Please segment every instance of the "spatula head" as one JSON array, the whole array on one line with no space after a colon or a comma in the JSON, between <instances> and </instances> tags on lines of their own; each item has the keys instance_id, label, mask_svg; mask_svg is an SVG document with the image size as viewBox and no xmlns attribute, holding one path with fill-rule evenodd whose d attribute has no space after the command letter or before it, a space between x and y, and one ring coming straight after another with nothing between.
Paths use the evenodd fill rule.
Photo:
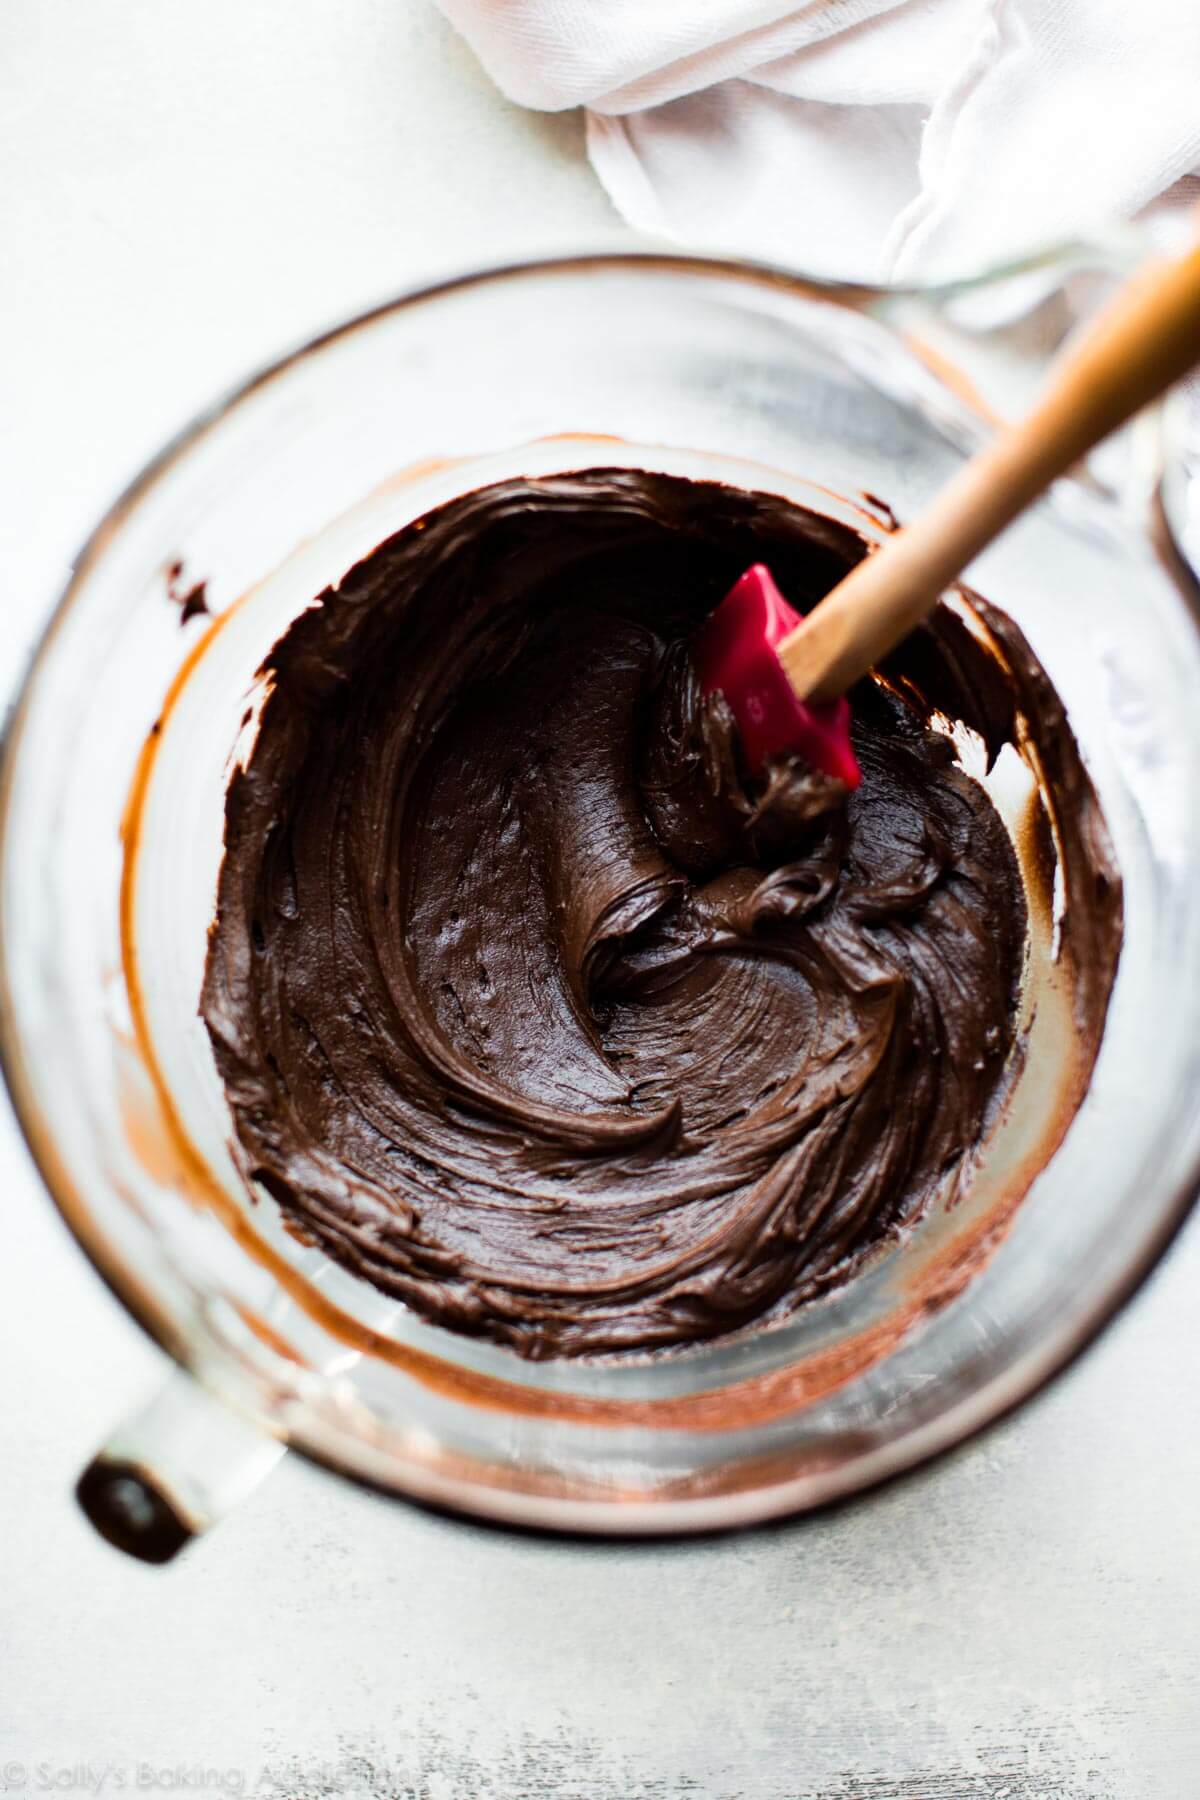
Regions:
<instances>
[{"instance_id":1,"label":"spatula head","mask_svg":"<svg viewBox=\"0 0 1200 1800\"><path fill-rule=\"evenodd\" d=\"M721 689L737 721L747 764L753 774L760 774L770 755L794 750L820 772L838 779L848 788L858 788L862 774L850 742L850 706L844 696L830 703L803 703L796 696L776 652L776 647L803 619L784 599L765 564L754 564L740 578L699 631L692 651L705 695Z\"/></svg>"}]
</instances>

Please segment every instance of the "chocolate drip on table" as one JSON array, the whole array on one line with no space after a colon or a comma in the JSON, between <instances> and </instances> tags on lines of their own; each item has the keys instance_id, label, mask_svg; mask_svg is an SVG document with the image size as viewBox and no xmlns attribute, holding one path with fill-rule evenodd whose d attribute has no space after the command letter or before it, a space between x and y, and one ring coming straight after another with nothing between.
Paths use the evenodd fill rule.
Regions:
<instances>
[{"instance_id":1,"label":"chocolate drip on table","mask_svg":"<svg viewBox=\"0 0 1200 1800\"><path fill-rule=\"evenodd\" d=\"M428 1319L540 1358L679 1347L779 1318L841 1282L938 1198L961 1191L1019 1067L1017 1017L1026 941L1026 901L1011 841L985 790L964 772L930 712L964 721L994 753L1024 730L1061 799L1056 825L1069 893L1063 955L1078 930L1077 1027L1095 1055L1120 942L1120 890L1097 805L1053 692L1013 623L978 602L993 649L946 606L853 698L863 787L851 796L786 756L755 783L742 770L734 724L720 696L702 699L686 651L694 628L750 562L765 560L793 605L811 606L866 549L853 530L773 496L638 472L610 470L502 483L452 501L383 544L296 621L268 658L269 695L250 762L230 783L224 863L201 1003L235 1121L240 1159L303 1236Z\"/></svg>"}]
</instances>

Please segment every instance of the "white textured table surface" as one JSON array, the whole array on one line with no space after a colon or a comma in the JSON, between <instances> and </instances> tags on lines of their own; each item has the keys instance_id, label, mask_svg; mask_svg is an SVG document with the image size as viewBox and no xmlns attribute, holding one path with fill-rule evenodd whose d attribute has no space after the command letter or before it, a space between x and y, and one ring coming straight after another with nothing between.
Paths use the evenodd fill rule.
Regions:
<instances>
[{"instance_id":1,"label":"white textured table surface","mask_svg":"<svg viewBox=\"0 0 1200 1800\"><path fill-rule=\"evenodd\" d=\"M171 1570L128 1564L91 1535L69 1499L73 1476L113 1417L161 1376L161 1359L102 1288L45 1199L5 1109L0 1122L6 1250L0 1264L0 1780L14 1792L175 1791L411 1795L426 1800L634 1800L818 1800L1190 1800L1200 1793L1200 1321L1200 1231L1193 1227L1147 1290L1086 1361L1018 1419L919 1477L833 1514L753 1536L667 1548L583 1547L489 1534L358 1492L289 1458L256 1499ZM215 390L292 340L426 275L494 257L623 235L584 164L578 122L523 116L504 104L423 0L7 0L0 21L0 675L9 686L82 534L134 466Z\"/></svg>"}]
</instances>

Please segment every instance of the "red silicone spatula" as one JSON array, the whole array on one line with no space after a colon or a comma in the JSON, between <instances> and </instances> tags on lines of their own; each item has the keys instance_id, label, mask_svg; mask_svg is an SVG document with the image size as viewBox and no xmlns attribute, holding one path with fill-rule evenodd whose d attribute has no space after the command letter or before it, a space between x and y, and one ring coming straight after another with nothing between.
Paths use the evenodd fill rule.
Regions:
<instances>
[{"instance_id":1,"label":"red silicone spatula","mask_svg":"<svg viewBox=\"0 0 1200 1800\"><path fill-rule=\"evenodd\" d=\"M843 695L828 703L801 701L792 685L779 657L780 646L806 622L784 599L766 565L750 566L706 622L693 646L693 656L705 694L722 689L737 719L744 754L752 774L759 774L771 753L794 749L817 770L841 779L849 789L857 787L862 777L850 740L851 707Z\"/></svg>"},{"instance_id":2,"label":"red silicone spatula","mask_svg":"<svg viewBox=\"0 0 1200 1800\"><path fill-rule=\"evenodd\" d=\"M987 544L1078 459L1200 361L1200 251L1200 244L1175 262L1151 265L1128 282L1058 361L1038 402L1026 418L1006 427L955 475L919 520L885 540L803 619L792 610L761 563L748 570L702 627L693 649L704 692L723 690L738 722L748 763L755 773L772 752L797 750L818 769L856 787L861 777L849 741L849 707L842 696L930 612L945 588Z\"/></svg>"}]
</instances>

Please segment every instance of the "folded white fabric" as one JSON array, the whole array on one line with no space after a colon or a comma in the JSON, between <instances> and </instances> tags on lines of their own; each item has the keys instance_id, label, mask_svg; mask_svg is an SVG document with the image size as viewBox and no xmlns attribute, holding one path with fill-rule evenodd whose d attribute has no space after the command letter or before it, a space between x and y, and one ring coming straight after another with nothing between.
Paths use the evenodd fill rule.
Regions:
<instances>
[{"instance_id":1,"label":"folded white fabric","mask_svg":"<svg viewBox=\"0 0 1200 1800\"><path fill-rule=\"evenodd\" d=\"M619 212L653 234L786 262L815 272L867 279L928 279L966 273L1147 207L1200 164L1200 0L792 0L437 0L508 96L538 109L588 108L588 151Z\"/></svg>"}]
</instances>

